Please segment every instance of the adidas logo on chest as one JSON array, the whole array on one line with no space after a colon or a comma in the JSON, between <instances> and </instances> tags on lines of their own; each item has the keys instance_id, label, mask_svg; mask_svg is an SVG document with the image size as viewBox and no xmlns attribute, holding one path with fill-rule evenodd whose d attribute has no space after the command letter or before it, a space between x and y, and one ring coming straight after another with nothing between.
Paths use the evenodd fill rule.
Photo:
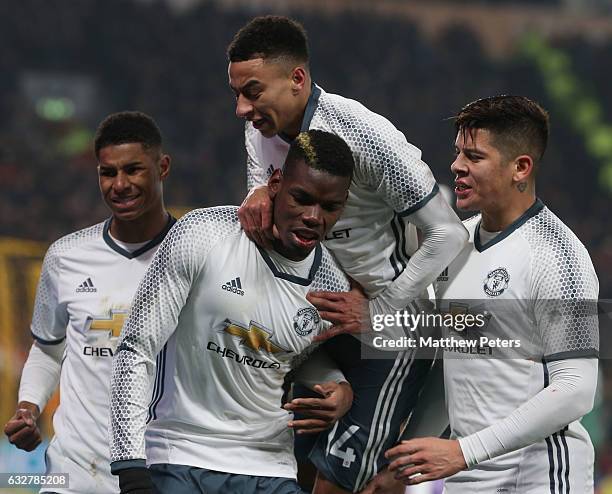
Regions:
<instances>
[{"instance_id":1,"label":"adidas logo on chest","mask_svg":"<svg viewBox=\"0 0 612 494\"><path fill-rule=\"evenodd\" d=\"M90 277L89 277L79 285L76 289L76 293L92 293L97 292L97 288L94 285Z\"/></svg>"},{"instance_id":2,"label":"adidas logo on chest","mask_svg":"<svg viewBox=\"0 0 612 494\"><path fill-rule=\"evenodd\" d=\"M229 281L220 286L221 288L226 291L242 296L244 296L244 292L242 288L240 277L236 277L236 278Z\"/></svg>"}]
</instances>

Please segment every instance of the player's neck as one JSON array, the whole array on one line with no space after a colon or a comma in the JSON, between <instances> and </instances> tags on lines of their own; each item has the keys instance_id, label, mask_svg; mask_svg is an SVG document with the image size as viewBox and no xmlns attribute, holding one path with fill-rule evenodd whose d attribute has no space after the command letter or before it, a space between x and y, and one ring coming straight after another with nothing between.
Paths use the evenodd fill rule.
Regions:
<instances>
[{"instance_id":1,"label":"player's neck","mask_svg":"<svg viewBox=\"0 0 612 494\"><path fill-rule=\"evenodd\" d=\"M112 237L120 241L128 243L134 243L145 242L154 238L167 226L168 220L168 213L163 206L153 209L144 213L136 219L130 220L122 220L113 216L110 227L110 233Z\"/></svg>"},{"instance_id":2,"label":"player's neck","mask_svg":"<svg viewBox=\"0 0 612 494\"><path fill-rule=\"evenodd\" d=\"M482 219L481 223L481 227L488 232L494 232L503 231L523 215L534 203L536 199L535 193L529 193L528 192L515 194L509 201L500 201L489 207L481 212Z\"/></svg>"}]
</instances>

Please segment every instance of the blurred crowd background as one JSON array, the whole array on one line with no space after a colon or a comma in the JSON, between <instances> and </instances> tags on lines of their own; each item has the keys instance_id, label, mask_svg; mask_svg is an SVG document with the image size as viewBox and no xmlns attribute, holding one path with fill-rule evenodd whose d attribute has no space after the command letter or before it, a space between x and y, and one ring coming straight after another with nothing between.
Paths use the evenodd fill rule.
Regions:
<instances>
[{"instance_id":1,"label":"blurred crowd background","mask_svg":"<svg viewBox=\"0 0 612 494\"><path fill-rule=\"evenodd\" d=\"M600 280L600 298L612 300L612 91L612 1L608 0L431 0L427 1L377 0L139 0L23 0L0 3L0 167L0 421L3 425L14 411L18 378L31 343L28 327L36 281L45 247L56 238L104 219L108 215L99 196L91 138L99 121L111 112L128 109L144 110L155 118L164 133L166 151L173 156L172 172L166 187L166 202L178 213L194 207L240 203L246 192L242 123L234 115L234 97L228 86L225 49L235 31L256 14L288 14L302 21L310 35L313 79L326 90L356 99L391 120L422 152L441 185L453 183L449 167L453 159L453 116L464 104L481 97L504 93L526 95L540 102L551 113L551 139L538 179L538 195L582 240L590 252ZM600 493L612 493L612 365L602 359L599 397L594 411L584 419L597 449L597 483ZM1 438L0 443L0 472L34 471L41 466L42 448L34 455L20 455ZM50 431L49 413L43 425Z\"/></svg>"}]
</instances>

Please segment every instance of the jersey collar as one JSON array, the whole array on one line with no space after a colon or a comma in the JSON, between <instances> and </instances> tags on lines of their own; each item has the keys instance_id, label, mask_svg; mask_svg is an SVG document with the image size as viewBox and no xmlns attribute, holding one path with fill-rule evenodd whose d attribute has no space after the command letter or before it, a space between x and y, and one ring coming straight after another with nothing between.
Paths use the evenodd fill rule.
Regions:
<instances>
[{"instance_id":1,"label":"jersey collar","mask_svg":"<svg viewBox=\"0 0 612 494\"><path fill-rule=\"evenodd\" d=\"M318 105L318 103L321 93L321 88L319 87L313 82L311 85L311 93L308 100L301 126L300 132L304 132L309 130L312 119L315 111ZM290 144L293 140L283 133L279 133L278 136L285 142Z\"/></svg>"},{"instance_id":2,"label":"jersey collar","mask_svg":"<svg viewBox=\"0 0 612 494\"><path fill-rule=\"evenodd\" d=\"M110 226L112 221L112 217L105 221L103 232L103 239L109 247L118 253L129 259L135 258L139 256L161 243L170 229L177 220L168 213L168 220L166 225L161 232L148 242L137 250L130 252L124 249L115 242L114 242L109 233Z\"/></svg>"},{"instance_id":3,"label":"jersey collar","mask_svg":"<svg viewBox=\"0 0 612 494\"><path fill-rule=\"evenodd\" d=\"M480 236L480 227L482 219L478 221L474 234L474 246L478 252L482 252L487 249L500 242L511 234L531 218L538 214L545 206L543 202L538 197L533 205L527 210L516 220L505 229L492 239L484 244L481 243Z\"/></svg>"},{"instance_id":4,"label":"jersey collar","mask_svg":"<svg viewBox=\"0 0 612 494\"><path fill-rule=\"evenodd\" d=\"M303 286L309 286L312 282L320 266L322 257L322 248L319 242L316 246L313 261L307 279L280 271L267 252L257 245L257 249L275 277Z\"/></svg>"}]
</instances>

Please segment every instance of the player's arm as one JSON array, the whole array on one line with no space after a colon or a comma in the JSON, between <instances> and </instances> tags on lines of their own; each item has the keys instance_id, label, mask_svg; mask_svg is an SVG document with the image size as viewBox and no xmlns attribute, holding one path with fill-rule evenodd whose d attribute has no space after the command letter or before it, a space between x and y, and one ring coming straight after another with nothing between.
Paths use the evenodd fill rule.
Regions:
<instances>
[{"instance_id":1,"label":"player's arm","mask_svg":"<svg viewBox=\"0 0 612 494\"><path fill-rule=\"evenodd\" d=\"M161 244L137 290L130 315L123 327L113 365L110 389L110 435L111 473L118 475L122 493L148 493L153 491L150 475L145 465L145 442L144 437L150 392L155 372L156 356L176 328L179 315L187 299L190 289L204 262L205 256L201 247L206 241L206 234L196 237L193 233L199 226L192 212L176 223Z\"/></svg>"},{"instance_id":2,"label":"player's arm","mask_svg":"<svg viewBox=\"0 0 612 494\"><path fill-rule=\"evenodd\" d=\"M238 211L238 215L243 229L249 238L262 247L271 248L271 242L273 238L272 202L267 185L268 178L264 167L258 162L252 141L252 133L257 131L249 127L251 123L245 122L245 143L247 154L247 183L248 193Z\"/></svg>"},{"instance_id":3,"label":"player's arm","mask_svg":"<svg viewBox=\"0 0 612 494\"><path fill-rule=\"evenodd\" d=\"M298 413L307 416L303 419L289 421L289 427L293 428L298 434L305 433L317 433L332 427L340 418L346 414L352 405L353 395L352 389L342 372L324 350L319 347L297 368L295 375L295 381L306 386L321 395L321 398L296 398L284 405L285 409L294 413Z\"/></svg>"},{"instance_id":4,"label":"player's arm","mask_svg":"<svg viewBox=\"0 0 612 494\"><path fill-rule=\"evenodd\" d=\"M597 359L593 358L561 360L547 363L551 384L542 390L504 419L480 431L457 440L446 440L435 438L426 438L404 441L386 453L387 458L395 460L388 466L392 472L403 468L396 477L408 484L414 484L450 476L465 468L470 468L480 463L540 441L564 428L590 411L593 405L597 380ZM415 473L420 475L410 479Z\"/></svg>"},{"instance_id":5,"label":"player's arm","mask_svg":"<svg viewBox=\"0 0 612 494\"><path fill-rule=\"evenodd\" d=\"M31 326L31 332L36 341L32 346L21 376L17 408L14 414L5 426L4 431L11 443L21 449L32 452L40 443L42 438L37 425L37 419L59 383L61 361L65 348L65 338L68 319L65 305L59 302L61 261L57 242L50 247L45 256L37 289Z\"/></svg>"},{"instance_id":6,"label":"player's arm","mask_svg":"<svg viewBox=\"0 0 612 494\"><path fill-rule=\"evenodd\" d=\"M464 246L468 238L467 231L437 188L432 192L433 197L425 197L422 202L416 205L417 209L409 214L398 213L406 218L408 222L414 224L422 233L422 242L420 246L410 259L404 271L380 294L370 301L369 307L372 318L377 314L388 314L403 309L423 292L450 263Z\"/></svg>"},{"instance_id":7,"label":"player's arm","mask_svg":"<svg viewBox=\"0 0 612 494\"><path fill-rule=\"evenodd\" d=\"M10 442L20 449L27 451L32 451L40 444L42 438L36 422L59 382L62 358L65 348L65 340L56 345L47 345L36 342L32 345L28 358L24 365L20 383L18 403L15 413L5 426L4 431Z\"/></svg>"}]
</instances>

